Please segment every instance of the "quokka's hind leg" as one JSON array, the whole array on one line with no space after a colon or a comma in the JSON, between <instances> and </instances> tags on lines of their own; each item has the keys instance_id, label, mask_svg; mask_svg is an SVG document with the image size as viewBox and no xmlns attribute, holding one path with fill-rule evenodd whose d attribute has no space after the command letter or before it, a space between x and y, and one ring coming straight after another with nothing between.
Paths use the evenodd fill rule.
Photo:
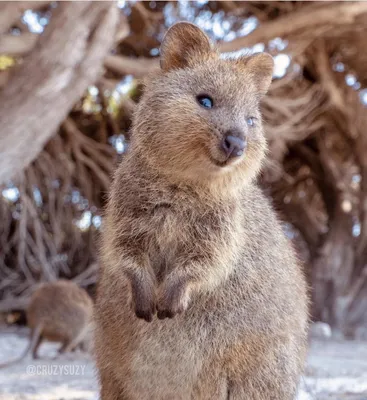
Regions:
<instances>
[{"instance_id":1,"label":"quokka's hind leg","mask_svg":"<svg viewBox=\"0 0 367 400\"><path fill-rule=\"evenodd\" d=\"M65 353L68 346L70 342L70 340L66 340L61 344L63 345L59 348L58 352L59 354L63 354Z\"/></svg>"},{"instance_id":2,"label":"quokka's hind leg","mask_svg":"<svg viewBox=\"0 0 367 400\"><path fill-rule=\"evenodd\" d=\"M230 375L228 381L228 400L241 400L245 399L258 400L295 400L301 376L302 364L301 360L297 355L297 350L291 351L291 349L282 348L275 349L260 360L255 361L253 366L248 368L246 372L241 372L241 368L232 369L232 376ZM246 365L245 360L243 365Z\"/></svg>"},{"instance_id":3,"label":"quokka's hind leg","mask_svg":"<svg viewBox=\"0 0 367 400\"><path fill-rule=\"evenodd\" d=\"M60 356L64 354L69 352L73 352L76 348L77 347L70 348L70 345L72 341L70 338L68 338L63 341L61 346L58 350L58 354L53 357L54 360L58 359Z\"/></svg>"},{"instance_id":4,"label":"quokka's hind leg","mask_svg":"<svg viewBox=\"0 0 367 400\"><path fill-rule=\"evenodd\" d=\"M203 367L195 385L194 386L191 398L194 400L198 399L203 400L227 400L227 394L228 390L227 385L228 380L226 375L226 371L221 368L219 362L214 362L209 365Z\"/></svg>"},{"instance_id":5,"label":"quokka's hind leg","mask_svg":"<svg viewBox=\"0 0 367 400\"><path fill-rule=\"evenodd\" d=\"M123 393L123 389L120 386L118 382L114 379L113 375L107 372L99 370L100 378L100 385L101 389L100 396L100 400L136 400L134 399L130 399L127 395Z\"/></svg>"},{"instance_id":6,"label":"quokka's hind leg","mask_svg":"<svg viewBox=\"0 0 367 400\"><path fill-rule=\"evenodd\" d=\"M77 347L77 348L83 352L88 352L89 347L88 346L87 342L84 340L82 341L81 341Z\"/></svg>"},{"instance_id":7,"label":"quokka's hind leg","mask_svg":"<svg viewBox=\"0 0 367 400\"><path fill-rule=\"evenodd\" d=\"M33 359L38 359L39 357L38 353L39 347L41 344L43 340L42 333L42 327L36 327L32 332L31 336L32 336L30 348L31 350Z\"/></svg>"},{"instance_id":8,"label":"quokka's hind leg","mask_svg":"<svg viewBox=\"0 0 367 400\"><path fill-rule=\"evenodd\" d=\"M296 398L297 388L294 382L289 382L286 377L284 381L275 385L273 381L269 382L260 378L257 380L246 379L244 382L228 382L228 389L227 400L242 400L246 399L257 400L295 400Z\"/></svg>"},{"instance_id":9,"label":"quokka's hind leg","mask_svg":"<svg viewBox=\"0 0 367 400\"><path fill-rule=\"evenodd\" d=\"M88 326L84 327L78 334L78 335L69 341L67 343L64 349L63 348L63 352L70 352L75 350L82 342L84 340L88 330Z\"/></svg>"}]
</instances>

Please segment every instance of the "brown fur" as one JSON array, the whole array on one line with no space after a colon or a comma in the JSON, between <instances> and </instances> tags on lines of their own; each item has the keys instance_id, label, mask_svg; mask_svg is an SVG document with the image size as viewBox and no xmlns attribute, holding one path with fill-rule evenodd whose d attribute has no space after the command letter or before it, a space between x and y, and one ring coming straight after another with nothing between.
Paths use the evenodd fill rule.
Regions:
<instances>
[{"instance_id":1,"label":"brown fur","mask_svg":"<svg viewBox=\"0 0 367 400\"><path fill-rule=\"evenodd\" d=\"M64 280L60 280L50 283L42 284L32 295L26 312L28 325L31 330L30 339L30 344L22 356L0 366L6 366L23 359L31 350L33 358L38 358L38 348L44 339L63 343L59 353L72 351L79 346L84 347L84 341L87 336L89 327L92 321L93 311L93 303L86 291L71 281Z\"/></svg>"},{"instance_id":2,"label":"brown fur","mask_svg":"<svg viewBox=\"0 0 367 400\"><path fill-rule=\"evenodd\" d=\"M266 149L258 103L270 84L273 64L270 56L263 54L233 60L220 58L204 34L196 26L180 22L170 29L161 46L161 72L149 80L133 121L131 146L116 172L108 205L103 234L102 267L97 296L97 312L96 351L101 383L102 400L210 400L214 399L291 400L295 395L305 356L307 321L307 300L305 282L292 250L269 203L254 182ZM245 154L237 159L227 161L219 143L228 131L239 132L248 142ZM214 100L214 108L204 110L194 98L200 94L209 94ZM248 117L256 117L255 126L245 124Z\"/></svg>"}]
</instances>

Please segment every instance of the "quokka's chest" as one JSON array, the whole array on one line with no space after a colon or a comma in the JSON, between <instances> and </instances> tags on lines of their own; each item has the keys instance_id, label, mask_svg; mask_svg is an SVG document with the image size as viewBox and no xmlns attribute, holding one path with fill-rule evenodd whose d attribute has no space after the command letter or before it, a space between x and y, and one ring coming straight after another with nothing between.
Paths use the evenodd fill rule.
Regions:
<instances>
[{"instance_id":1,"label":"quokka's chest","mask_svg":"<svg viewBox=\"0 0 367 400\"><path fill-rule=\"evenodd\" d=\"M183 253L189 251L193 245L190 241L190 236L192 235L193 227L189 219L185 219L182 213L178 213L167 207L160 207L155 209L149 219L149 228L147 234L146 240L148 256L151 264L156 274L157 280L162 280L170 271L174 266L177 258L184 255Z\"/></svg>"},{"instance_id":2,"label":"quokka's chest","mask_svg":"<svg viewBox=\"0 0 367 400\"><path fill-rule=\"evenodd\" d=\"M230 232L236 230L231 218L222 211L213 209L198 208L194 208L164 205L164 206L155 207L151 215L149 232L150 240L163 254L171 254L175 252L181 253L186 251L190 252L190 249L200 247L200 243L204 244L214 241L221 240Z\"/></svg>"},{"instance_id":3,"label":"quokka's chest","mask_svg":"<svg viewBox=\"0 0 367 400\"><path fill-rule=\"evenodd\" d=\"M190 239L190 234L194 230L195 220L196 218L183 210L177 210L168 204L164 204L155 207L152 212L150 220L150 226L149 233L151 244L155 247L157 251L161 251L163 255L174 252L181 243L187 243Z\"/></svg>"}]
</instances>

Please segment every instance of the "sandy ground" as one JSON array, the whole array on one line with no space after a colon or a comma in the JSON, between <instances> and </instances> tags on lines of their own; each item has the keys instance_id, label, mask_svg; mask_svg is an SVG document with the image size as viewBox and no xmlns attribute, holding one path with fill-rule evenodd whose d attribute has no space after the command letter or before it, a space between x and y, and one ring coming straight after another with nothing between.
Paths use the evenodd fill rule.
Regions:
<instances>
[{"instance_id":1,"label":"sandy ground","mask_svg":"<svg viewBox=\"0 0 367 400\"><path fill-rule=\"evenodd\" d=\"M98 387L93 359L88 355L81 353L69 354L53 359L57 352L58 345L50 343L44 343L40 349L41 360L34 361L29 356L20 363L0 370L0 400L98 400ZM313 341L310 347L306 374L302 379L300 392L297 400L367 400L367 342L337 341L328 339L324 341ZM0 363L18 356L28 344L26 329L15 331L5 331L0 333Z\"/></svg>"}]
</instances>

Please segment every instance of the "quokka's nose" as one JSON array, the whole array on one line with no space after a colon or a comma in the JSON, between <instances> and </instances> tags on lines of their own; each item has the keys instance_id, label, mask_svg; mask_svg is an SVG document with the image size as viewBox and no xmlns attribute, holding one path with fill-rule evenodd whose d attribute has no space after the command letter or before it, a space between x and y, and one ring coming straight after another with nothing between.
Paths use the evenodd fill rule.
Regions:
<instances>
[{"instance_id":1,"label":"quokka's nose","mask_svg":"<svg viewBox=\"0 0 367 400\"><path fill-rule=\"evenodd\" d=\"M228 157L228 158L237 157L241 156L244 152L245 149L247 145L247 141L246 140L232 135L228 135L223 139L222 144L222 148Z\"/></svg>"}]
</instances>

